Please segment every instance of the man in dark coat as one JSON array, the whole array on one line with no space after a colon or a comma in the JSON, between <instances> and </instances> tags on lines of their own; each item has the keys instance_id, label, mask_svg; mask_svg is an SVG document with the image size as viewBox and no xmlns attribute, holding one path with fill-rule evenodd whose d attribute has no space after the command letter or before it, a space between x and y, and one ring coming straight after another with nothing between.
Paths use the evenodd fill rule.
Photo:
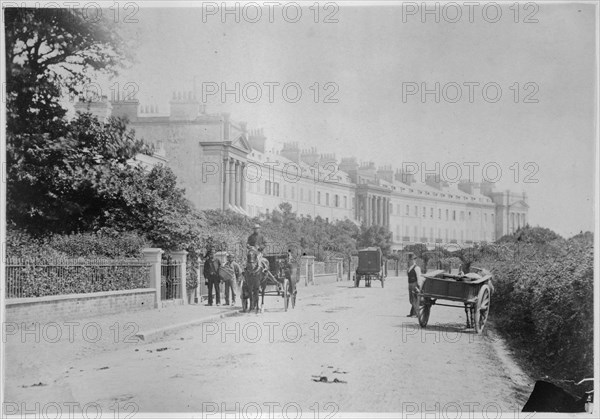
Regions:
<instances>
[{"instance_id":1,"label":"man in dark coat","mask_svg":"<svg viewBox=\"0 0 600 419\"><path fill-rule=\"evenodd\" d=\"M262 252L263 250L266 246L266 240L264 236L260 232L260 226L259 224L255 224L253 228L253 233L248 237L247 242L249 246L252 246L257 248L259 252Z\"/></svg>"},{"instance_id":2,"label":"man in dark coat","mask_svg":"<svg viewBox=\"0 0 600 419\"><path fill-rule=\"evenodd\" d=\"M204 268L203 273L208 285L208 297L209 301L208 305L211 306L213 305L213 286L215 293L216 301L216 305L219 306L220 304L220 289L219 287L220 283L219 270L221 266L220 260L216 259L213 252L209 251L206 256L206 260L204 264Z\"/></svg>"}]
</instances>

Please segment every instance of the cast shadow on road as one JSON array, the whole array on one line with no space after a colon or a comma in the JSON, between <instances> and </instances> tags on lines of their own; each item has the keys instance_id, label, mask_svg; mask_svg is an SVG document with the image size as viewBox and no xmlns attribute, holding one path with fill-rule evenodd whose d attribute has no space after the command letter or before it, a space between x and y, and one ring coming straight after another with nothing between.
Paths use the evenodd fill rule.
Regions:
<instances>
[{"instance_id":1,"label":"cast shadow on road","mask_svg":"<svg viewBox=\"0 0 600 419\"><path fill-rule=\"evenodd\" d=\"M403 328L420 329L427 332L457 333L475 334L475 330L471 328L467 329L465 324L461 323L428 324L425 328L419 327L418 321L414 321L408 320L392 327ZM388 316L391 317L396 317L394 316Z\"/></svg>"}]
</instances>

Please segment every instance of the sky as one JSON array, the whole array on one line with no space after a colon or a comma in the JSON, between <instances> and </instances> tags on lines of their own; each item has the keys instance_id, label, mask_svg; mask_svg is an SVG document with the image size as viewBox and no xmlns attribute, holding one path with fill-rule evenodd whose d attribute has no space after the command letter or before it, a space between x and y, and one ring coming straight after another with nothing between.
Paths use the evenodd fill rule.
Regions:
<instances>
[{"instance_id":1,"label":"sky","mask_svg":"<svg viewBox=\"0 0 600 419\"><path fill-rule=\"evenodd\" d=\"M262 128L274 148L288 141L298 142L302 148L316 147L322 153L335 153L338 158L356 155L357 159L400 168L407 163L416 163L421 178L425 170L436 170L447 181L456 178L458 166L463 177L468 178L470 165L476 182L485 175L496 183L496 189L528 193L531 224L550 228L567 238L581 230L594 230L595 163L598 153L596 133L597 72L596 11L593 3L531 3L515 8L514 2L502 3L500 16L494 7L468 9L466 3L456 2L457 8L439 8L439 23L434 13L422 15L423 3L417 2L342 5L319 3L319 14L305 6L298 18L295 8L274 7L271 19L267 8L256 18L256 7L240 8L238 22L234 14L224 15L220 2L207 2L203 7L145 7L121 12L121 29L126 36L137 39L136 63L110 83L135 83L141 105L155 105L166 114L173 91L195 91L200 100L204 91L209 112L229 112L234 120L247 122L249 128ZM238 102L233 94L220 97L221 87L234 91L236 82L240 85ZM273 101L269 100L269 86L273 86ZM263 95L257 99L257 85ZM432 93L421 96L423 88ZM435 11L435 2L427 6ZM217 94L207 94L217 87Z\"/></svg>"}]
</instances>

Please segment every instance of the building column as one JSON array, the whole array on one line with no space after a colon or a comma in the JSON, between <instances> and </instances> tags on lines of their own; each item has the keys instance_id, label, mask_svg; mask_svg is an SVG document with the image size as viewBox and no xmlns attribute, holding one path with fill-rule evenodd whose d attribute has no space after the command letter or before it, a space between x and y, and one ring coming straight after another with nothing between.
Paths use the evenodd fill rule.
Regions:
<instances>
[{"instance_id":1,"label":"building column","mask_svg":"<svg viewBox=\"0 0 600 419\"><path fill-rule=\"evenodd\" d=\"M246 164L244 163L240 165L241 171L240 175L241 175L240 181L241 189L241 200L240 205L245 211L246 207L246 190L247 184L246 186L245 172Z\"/></svg>"},{"instance_id":2,"label":"building column","mask_svg":"<svg viewBox=\"0 0 600 419\"><path fill-rule=\"evenodd\" d=\"M383 219L382 221L383 216L382 209L383 211L382 201L382 197L377 197L377 225L381 226L383 223Z\"/></svg>"},{"instance_id":3,"label":"building column","mask_svg":"<svg viewBox=\"0 0 600 419\"><path fill-rule=\"evenodd\" d=\"M235 204L235 184L236 182L234 168L234 161L235 160L231 159L229 161L229 165L228 172L230 178L229 185L229 203L233 205ZM230 175L234 175L233 177Z\"/></svg>"},{"instance_id":4,"label":"building column","mask_svg":"<svg viewBox=\"0 0 600 419\"><path fill-rule=\"evenodd\" d=\"M235 205L239 207L241 204L241 162L237 160L235 162Z\"/></svg>"},{"instance_id":5,"label":"building column","mask_svg":"<svg viewBox=\"0 0 600 419\"><path fill-rule=\"evenodd\" d=\"M385 198L385 221L385 225L389 230L390 226L390 198Z\"/></svg>"},{"instance_id":6,"label":"building column","mask_svg":"<svg viewBox=\"0 0 600 419\"><path fill-rule=\"evenodd\" d=\"M379 206L378 204L379 198L376 196L373 197L374 207L374 214L373 223L374 225L378 225L379 223Z\"/></svg>"},{"instance_id":7,"label":"building column","mask_svg":"<svg viewBox=\"0 0 600 419\"><path fill-rule=\"evenodd\" d=\"M364 220L367 227L369 226L370 216L369 206L369 202L368 195L366 195L362 198L364 205Z\"/></svg>"},{"instance_id":8,"label":"building column","mask_svg":"<svg viewBox=\"0 0 600 419\"><path fill-rule=\"evenodd\" d=\"M222 172L223 182L223 210L226 210L228 208L229 200L229 187L230 177L228 172L229 170L229 160L224 158L223 163L223 168Z\"/></svg>"}]
</instances>

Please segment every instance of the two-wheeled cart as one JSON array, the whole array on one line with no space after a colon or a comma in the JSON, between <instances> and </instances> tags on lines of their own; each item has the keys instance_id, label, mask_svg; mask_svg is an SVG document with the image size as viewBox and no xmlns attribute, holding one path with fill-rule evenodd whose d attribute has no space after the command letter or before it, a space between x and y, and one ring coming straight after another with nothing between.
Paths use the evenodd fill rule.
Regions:
<instances>
[{"instance_id":1,"label":"two-wheeled cart","mask_svg":"<svg viewBox=\"0 0 600 419\"><path fill-rule=\"evenodd\" d=\"M417 315L420 326L425 328L429 319L431 307L435 305L464 308L467 318L467 328L474 328L477 333L482 333L489 315L491 296L493 292L493 275L486 269L472 268L472 273L456 275L447 273L440 269L424 275L425 279L417 295ZM438 299L462 304L446 304L438 302Z\"/></svg>"}]
</instances>

